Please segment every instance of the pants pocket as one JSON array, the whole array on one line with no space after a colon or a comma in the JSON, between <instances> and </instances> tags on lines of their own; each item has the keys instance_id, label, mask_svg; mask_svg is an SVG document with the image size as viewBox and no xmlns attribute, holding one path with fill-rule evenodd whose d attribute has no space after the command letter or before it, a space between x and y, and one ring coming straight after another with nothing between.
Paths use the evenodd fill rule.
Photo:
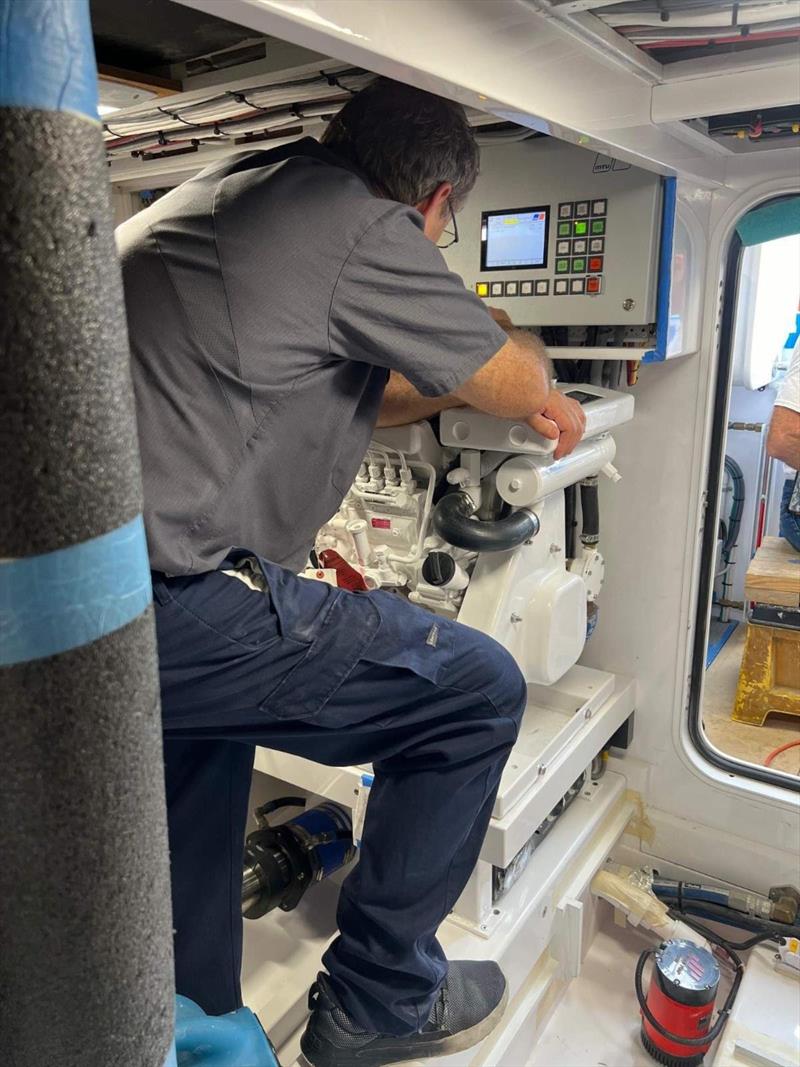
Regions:
<instances>
[{"instance_id":1,"label":"pants pocket","mask_svg":"<svg viewBox=\"0 0 800 1067\"><path fill-rule=\"evenodd\" d=\"M307 649L288 672L279 677L259 705L260 710L278 719L312 720L319 715L328 700L350 673L373 641L382 622L370 596L332 588L325 583L299 578L293 574L264 560L259 560L267 578L271 600L278 616L283 637L305 645Z\"/></svg>"},{"instance_id":2,"label":"pants pocket","mask_svg":"<svg viewBox=\"0 0 800 1067\"><path fill-rule=\"evenodd\" d=\"M406 669L434 683L438 682L441 675L452 659L454 638L457 624L412 604L395 594L378 591L369 595L380 619L380 629L362 658L374 663Z\"/></svg>"}]
</instances>

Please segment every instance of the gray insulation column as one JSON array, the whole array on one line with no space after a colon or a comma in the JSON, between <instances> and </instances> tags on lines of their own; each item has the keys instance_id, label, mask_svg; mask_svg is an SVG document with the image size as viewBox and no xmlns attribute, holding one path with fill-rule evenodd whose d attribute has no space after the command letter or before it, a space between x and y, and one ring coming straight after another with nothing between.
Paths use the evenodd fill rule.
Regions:
<instances>
[{"instance_id":1,"label":"gray insulation column","mask_svg":"<svg viewBox=\"0 0 800 1067\"><path fill-rule=\"evenodd\" d=\"M86 0L0 0L0 868L0 1063L8 1067L161 1067L172 1060L173 984L169 882L156 655L125 319L110 216L108 180L96 110L96 76Z\"/></svg>"}]
</instances>

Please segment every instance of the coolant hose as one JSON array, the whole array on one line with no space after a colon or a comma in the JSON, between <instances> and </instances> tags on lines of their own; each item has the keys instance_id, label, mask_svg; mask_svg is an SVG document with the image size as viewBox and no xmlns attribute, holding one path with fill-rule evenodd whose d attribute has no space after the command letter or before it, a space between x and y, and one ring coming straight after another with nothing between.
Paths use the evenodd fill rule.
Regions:
<instances>
[{"instance_id":1,"label":"coolant hose","mask_svg":"<svg viewBox=\"0 0 800 1067\"><path fill-rule=\"evenodd\" d=\"M448 493L440 499L433 512L433 525L435 532L451 545L470 551L483 552L493 552L510 550L533 538L539 531L539 521L535 513L522 508L501 519L489 521L478 520L472 517L476 509L474 503L466 492Z\"/></svg>"}]
</instances>

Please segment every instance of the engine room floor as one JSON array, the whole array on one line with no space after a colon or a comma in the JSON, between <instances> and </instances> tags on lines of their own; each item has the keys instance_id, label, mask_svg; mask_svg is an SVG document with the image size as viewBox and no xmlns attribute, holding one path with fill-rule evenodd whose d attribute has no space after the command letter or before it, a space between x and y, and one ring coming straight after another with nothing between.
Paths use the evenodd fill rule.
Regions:
<instances>
[{"instance_id":1,"label":"engine room floor","mask_svg":"<svg viewBox=\"0 0 800 1067\"><path fill-rule=\"evenodd\" d=\"M788 716L770 715L761 727L735 721L731 719L744 643L746 628L744 624L740 624L723 647L706 673L703 697L702 717L707 737L714 746L730 756L760 765L773 750L789 741L800 740L800 720ZM776 757L774 764L775 768L796 775L800 773L800 748L794 748Z\"/></svg>"},{"instance_id":2,"label":"engine room floor","mask_svg":"<svg viewBox=\"0 0 800 1067\"><path fill-rule=\"evenodd\" d=\"M615 927L610 909L603 909L605 914L584 963L580 976L572 982L545 1028L526 1067L643 1067L653 1064L639 1042L640 1021L633 985L633 974L639 954L652 943L652 939L630 927Z\"/></svg>"},{"instance_id":3,"label":"engine room floor","mask_svg":"<svg viewBox=\"0 0 800 1067\"><path fill-rule=\"evenodd\" d=\"M651 1067L654 1063L639 1043L640 1019L633 983L634 971L639 954L654 943L654 938L629 926L623 928L615 926L610 908L603 908L602 919L578 978L573 980L545 1028L525 1067ZM713 1060L713 1050L707 1054L706 1063Z\"/></svg>"}]
</instances>

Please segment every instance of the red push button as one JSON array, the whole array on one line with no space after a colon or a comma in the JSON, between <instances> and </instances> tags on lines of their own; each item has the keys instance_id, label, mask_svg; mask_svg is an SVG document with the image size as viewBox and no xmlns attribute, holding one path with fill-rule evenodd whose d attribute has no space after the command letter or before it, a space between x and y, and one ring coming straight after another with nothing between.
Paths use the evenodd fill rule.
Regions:
<instances>
[{"instance_id":1,"label":"red push button","mask_svg":"<svg viewBox=\"0 0 800 1067\"><path fill-rule=\"evenodd\" d=\"M594 257L590 257L588 261L588 270L591 272L602 272L603 268L603 256L596 256Z\"/></svg>"},{"instance_id":2,"label":"red push button","mask_svg":"<svg viewBox=\"0 0 800 1067\"><path fill-rule=\"evenodd\" d=\"M586 292L592 294L597 294L601 292L602 284L602 279L597 276L589 276L586 280Z\"/></svg>"}]
</instances>

